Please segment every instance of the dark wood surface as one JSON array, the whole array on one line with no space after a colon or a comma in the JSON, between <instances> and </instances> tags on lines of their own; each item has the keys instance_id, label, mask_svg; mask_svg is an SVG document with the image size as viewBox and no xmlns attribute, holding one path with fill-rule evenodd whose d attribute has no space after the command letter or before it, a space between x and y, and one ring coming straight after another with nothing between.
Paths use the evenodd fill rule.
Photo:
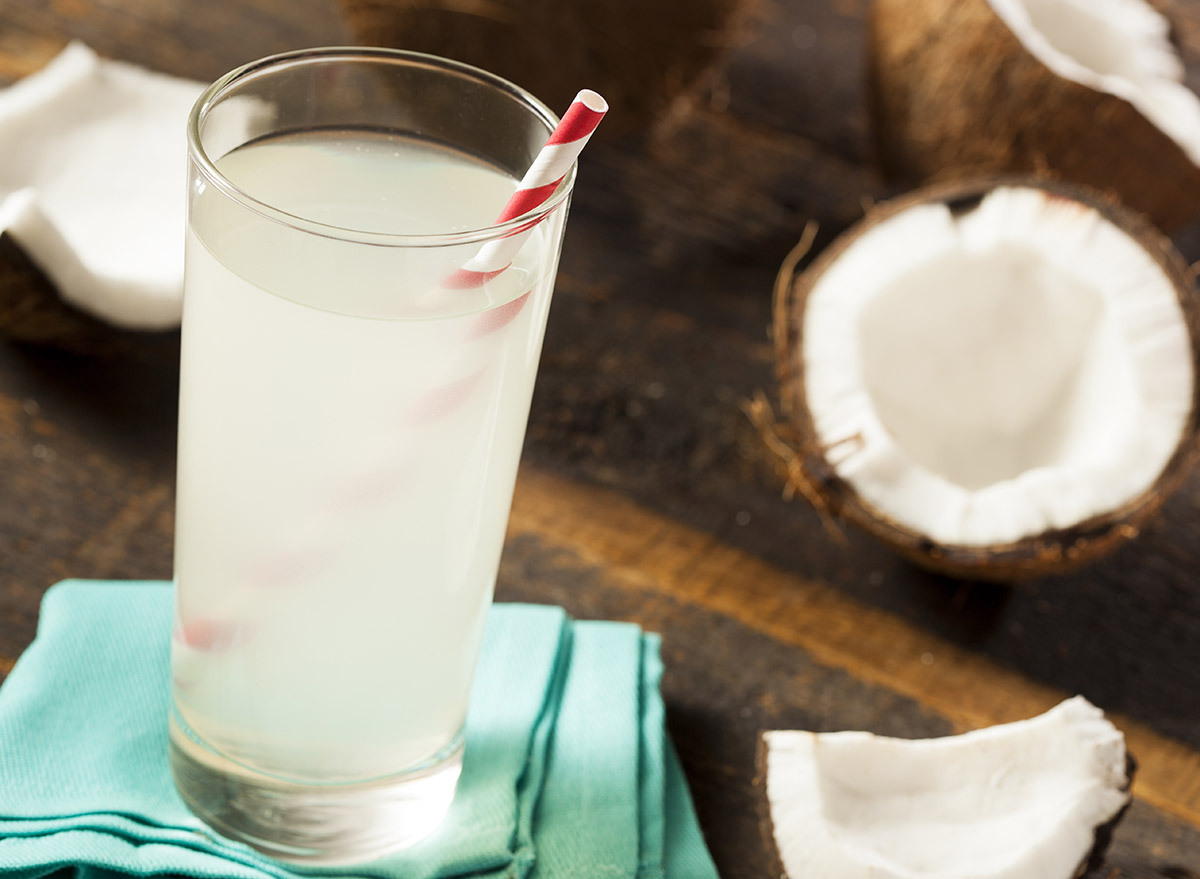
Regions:
<instances>
[{"instance_id":1,"label":"dark wood surface","mask_svg":"<svg viewBox=\"0 0 1200 879\"><path fill-rule=\"evenodd\" d=\"M758 35L736 51L726 75L696 106L649 133L590 146L577 188L501 574L499 598L561 603L577 616L633 619L664 634L668 723L683 758L710 846L724 877L768 876L771 864L759 830L753 761L757 734L769 728L864 729L904 736L936 735L1031 715L1078 691L1113 714L1142 763L1134 806L1117 832L1103 877L1200 877L1200 477L1193 477L1140 539L1076 575L1011 587L947 580L914 569L858 533L835 541L810 508L782 500L777 474L738 404L759 389L774 393L768 328L774 272L810 218L821 222L818 248L889 191L873 170L863 87L864 0L791 0L763 5ZM0 674L32 639L41 593L60 577L170 577L178 341L168 336L108 357L86 357L0 342ZM0 0L0 80L10 81L43 65L73 36L103 53L204 81L271 51L349 40L331 0ZM1173 2L1194 84L1200 67L1200 3ZM1200 232L1194 226L1177 238L1188 259L1200 259Z\"/></svg>"}]
</instances>

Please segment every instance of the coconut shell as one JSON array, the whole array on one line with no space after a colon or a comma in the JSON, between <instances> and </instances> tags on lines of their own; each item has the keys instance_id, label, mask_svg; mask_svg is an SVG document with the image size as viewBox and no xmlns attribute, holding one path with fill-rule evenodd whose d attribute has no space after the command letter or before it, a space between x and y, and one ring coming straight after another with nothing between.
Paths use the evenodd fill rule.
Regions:
<instances>
[{"instance_id":1,"label":"coconut shell","mask_svg":"<svg viewBox=\"0 0 1200 879\"><path fill-rule=\"evenodd\" d=\"M499 74L534 94L557 112L566 108L580 87L588 87L603 93L613 109L597 136L605 137L652 124L678 96L705 87L717 73L729 50L747 39L759 0L672 0L647 4L634 0L589 0L583 3L554 0L479 0L470 4L448 0L339 0L354 35L364 43L420 51L459 60Z\"/></svg>"},{"instance_id":2,"label":"coconut shell","mask_svg":"<svg viewBox=\"0 0 1200 879\"><path fill-rule=\"evenodd\" d=\"M1128 811L1132 802L1131 798L1110 820L1095 828L1093 834L1093 846L1075 873L1075 879L1081 879L1102 867L1115 830ZM1139 764L1133 754L1126 750L1126 783L1122 790L1128 793L1132 788L1132 784Z\"/></svg>"},{"instance_id":3,"label":"coconut shell","mask_svg":"<svg viewBox=\"0 0 1200 879\"><path fill-rule=\"evenodd\" d=\"M770 857L771 875L787 879L802 879L802 877L789 877L784 869L777 842L775 826L767 793L767 769L768 749L764 735L760 734L757 741L755 762L756 772L754 785L760 792L757 811L760 831ZM1081 879L1103 865L1115 829L1130 808L1127 802L1111 819L1094 829L1092 846L1073 874L1073 879ZM1129 791L1138 767L1136 759L1127 750L1126 755L1126 784L1122 790Z\"/></svg>"},{"instance_id":4,"label":"coconut shell","mask_svg":"<svg viewBox=\"0 0 1200 879\"><path fill-rule=\"evenodd\" d=\"M795 274L788 263L778 279L774 329L782 408L791 429L806 494L828 515L853 522L916 564L942 574L984 580L1008 581L1068 572L1102 556L1139 533L1200 459L1200 298L1194 274L1170 241L1152 223L1099 193L1083 187L1028 178L1003 178L932 186L878 206L825 249L801 274ZM1139 243L1159 265L1176 290L1189 333L1195 376L1192 404L1180 442L1156 481L1142 494L1126 504L1065 529L1049 531L1005 545L967 546L942 544L898 522L860 496L854 486L840 477L822 453L806 400L803 353L806 298L827 269L867 230L903 211L924 203L945 203L957 210L968 210L999 185L1037 188L1091 207Z\"/></svg>"},{"instance_id":5,"label":"coconut shell","mask_svg":"<svg viewBox=\"0 0 1200 879\"><path fill-rule=\"evenodd\" d=\"M57 349L77 354L114 354L138 347L148 338L159 339L178 334L169 332L140 332L117 329L75 308L63 300L53 284L10 234L0 232L0 337L19 343Z\"/></svg>"},{"instance_id":6,"label":"coconut shell","mask_svg":"<svg viewBox=\"0 0 1200 879\"><path fill-rule=\"evenodd\" d=\"M985 0L875 0L870 21L869 76L878 151L884 171L893 178L910 183L953 180L990 175L1049 171L1065 180L1117 193L1124 204L1149 216L1160 227L1170 232L1200 215L1200 169L1181 148L1128 101L1060 77L1031 54Z\"/></svg>"}]
</instances>

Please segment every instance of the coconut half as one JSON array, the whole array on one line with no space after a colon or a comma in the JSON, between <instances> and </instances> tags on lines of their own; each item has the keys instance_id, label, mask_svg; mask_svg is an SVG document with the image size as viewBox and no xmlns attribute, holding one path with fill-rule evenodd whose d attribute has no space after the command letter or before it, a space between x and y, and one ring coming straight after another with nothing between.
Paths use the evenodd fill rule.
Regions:
<instances>
[{"instance_id":1,"label":"coconut half","mask_svg":"<svg viewBox=\"0 0 1200 879\"><path fill-rule=\"evenodd\" d=\"M26 255L67 303L87 315L125 329L162 330L178 326L181 314L185 202L186 118L203 85L101 58L81 43L72 43L43 69L0 92L0 233ZM0 312L9 336L23 337L78 332L69 312L43 301L50 288L31 279L26 267L5 266L0 273Z\"/></svg>"},{"instance_id":2,"label":"coconut half","mask_svg":"<svg viewBox=\"0 0 1200 879\"><path fill-rule=\"evenodd\" d=\"M794 426L810 484L833 512L845 515L918 562L951 573L997 579L1064 571L1130 537L1181 480L1196 457L1198 303L1193 275L1169 242L1147 223L1081 189L1016 182L926 190L879 208L837 240L801 276L781 275L775 329L785 412Z\"/></svg>"},{"instance_id":3,"label":"coconut half","mask_svg":"<svg viewBox=\"0 0 1200 879\"><path fill-rule=\"evenodd\" d=\"M1183 84L1184 67L1169 38L1169 20L1143 0L876 0L870 26L871 87L880 153L886 170L908 180L950 180L979 175L1050 170L1064 179L1118 192L1123 202L1149 216L1169 231L1200 215L1200 98Z\"/></svg>"},{"instance_id":4,"label":"coconut half","mask_svg":"<svg viewBox=\"0 0 1200 879\"><path fill-rule=\"evenodd\" d=\"M1077 696L1032 719L939 739L901 740L860 732L814 733L799 731L765 732L758 757L770 816L770 837L786 876L849 879L1070 879L1100 864L1110 833L1130 800L1132 761L1127 760L1123 736L1096 707Z\"/></svg>"}]
</instances>

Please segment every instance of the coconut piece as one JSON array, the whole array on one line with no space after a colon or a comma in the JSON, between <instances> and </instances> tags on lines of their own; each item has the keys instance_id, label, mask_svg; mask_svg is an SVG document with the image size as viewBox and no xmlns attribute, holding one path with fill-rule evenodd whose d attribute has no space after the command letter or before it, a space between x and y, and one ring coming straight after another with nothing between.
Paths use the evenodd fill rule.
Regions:
<instances>
[{"instance_id":1,"label":"coconut piece","mask_svg":"<svg viewBox=\"0 0 1200 879\"><path fill-rule=\"evenodd\" d=\"M1133 762L1127 759L1123 735L1086 699L1075 696L1036 718L939 739L901 740L860 732L813 733L800 731L765 732L758 756L770 817L769 836L786 876L864 879L1071 879L1100 864L1111 831L1129 803Z\"/></svg>"},{"instance_id":2,"label":"coconut piece","mask_svg":"<svg viewBox=\"0 0 1200 879\"><path fill-rule=\"evenodd\" d=\"M86 46L73 42L44 68L0 93L0 256L15 244L45 277L39 280L24 266L7 266L0 273L0 331L27 341L79 340L97 331L97 324L47 299L52 287L80 313L125 329L164 330L178 326L181 313L186 144L185 125L189 110L203 88L202 84L150 72L125 63L100 59Z\"/></svg>"},{"instance_id":3,"label":"coconut piece","mask_svg":"<svg viewBox=\"0 0 1200 879\"><path fill-rule=\"evenodd\" d=\"M996 580L1068 570L1132 536L1185 476L1197 456L1197 347L1200 319L1194 276L1168 241L1145 221L1079 188L1015 181L926 190L879 208L831 245L802 275L781 274L775 330L785 411L794 427L807 489L819 503L859 524L915 561L945 572Z\"/></svg>"},{"instance_id":4,"label":"coconut piece","mask_svg":"<svg viewBox=\"0 0 1200 879\"><path fill-rule=\"evenodd\" d=\"M0 233L0 333L14 340L84 353L109 350L120 333L115 333L108 326L65 303L46 276L15 241L11 235Z\"/></svg>"},{"instance_id":5,"label":"coconut piece","mask_svg":"<svg viewBox=\"0 0 1200 879\"><path fill-rule=\"evenodd\" d=\"M605 94L614 109L598 135L603 138L651 127L676 99L695 94L713 81L732 48L747 41L761 0L675 0L646 4L636 0L591 0L582 3L553 0L481 0L465 3L458 0L340 0L351 29L363 43L422 51L455 59L495 72L531 92L557 112L566 107L582 84Z\"/></svg>"},{"instance_id":6,"label":"coconut piece","mask_svg":"<svg viewBox=\"0 0 1200 879\"><path fill-rule=\"evenodd\" d=\"M1200 99L1183 84L1184 68L1169 39L1169 20L1142 0L875 0L870 27L871 87L879 151L886 172L909 181L949 180L982 175L1049 170L1063 179L1118 193L1125 204L1148 215L1163 228L1171 231L1200 214Z\"/></svg>"}]
</instances>

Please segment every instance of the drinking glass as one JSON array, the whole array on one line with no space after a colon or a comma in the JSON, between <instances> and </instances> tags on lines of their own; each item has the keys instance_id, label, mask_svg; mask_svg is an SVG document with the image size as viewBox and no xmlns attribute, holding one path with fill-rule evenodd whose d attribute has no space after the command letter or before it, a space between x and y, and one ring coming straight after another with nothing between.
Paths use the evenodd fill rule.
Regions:
<instances>
[{"instance_id":1,"label":"drinking glass","mask_svg":"<svg viewBox=\"0 0 1200 879\"><path fill-rule=\"evenodd\" d=\"M357 863L409 845L434 830L449 808L460 770L468 695L498 566L575 169L549 200L530 213L498 226L490 225L558 120L534 97L496 76L456 62L399 50L331 48L288 53L252 63L221 78L200 97L188 122L188 218L181 374L170 761L177 788L191 810L216 830L278 858L309 863ZM490 241L532 229L510 267L478 288L457 289L442 283Z\"/></svg>"}]
</instances>

